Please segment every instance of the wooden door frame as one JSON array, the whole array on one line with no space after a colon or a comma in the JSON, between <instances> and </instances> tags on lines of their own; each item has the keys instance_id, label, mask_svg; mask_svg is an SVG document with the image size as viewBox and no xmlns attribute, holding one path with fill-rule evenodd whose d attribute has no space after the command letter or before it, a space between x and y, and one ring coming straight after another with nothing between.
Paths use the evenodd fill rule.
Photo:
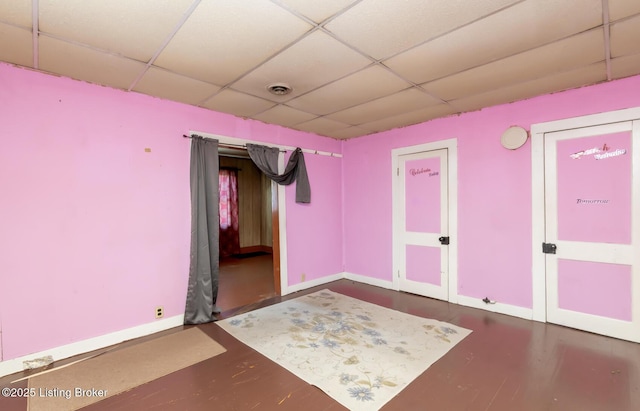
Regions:
<instances>
[{"instance_id":1,"label":"wooden door frame","mask_svg":"<svg viewBox=\"0 0 640 411\"><path fill-rule=\"evenodd\" d=\"M457 181L457 138L452 138L423 144L393 149L391 150L392 164L392 242L393 246L392 259L393 274L392 285L393 289L399 290L399 275L400 263L404 250L400 245L400 238L403 225L401 214L397 208L395 198L399 198L401 188L398 179L400 156L442 149L447 149L448 177L449 234L450 238L449 251L448 301L452 303L458 303L458 261L457 242L458 238Z\"/></svg>"},{"instance_id":2,"label":"wooden door frame","mask_svg":"<svg viewBox=\"0 0 640 411\"><path fill-rule=\"evenodd\" d=\"M273 277L275 293L278 296L282 295L281 282L280 253L280 236L279 223L280 219L279 216L278 185L271 180L271 214L272 220L271 224L272 230L272 249L273 271Z\"/></svg>"},{"instance_id":3,"label":"wooden door frame","mask_svg":"<svg viewBox=\"0 0 640 411\"><path fill-rule=\"evenodd\" d=\"M544 137L546 133L596 126L606 124L631 121L640 119L640 107L608 112L536 124L531 125L532 185L532 320L546 322L546 275L545 256L542 252L541 245L545 240L546 233L545 220L545 200ZM632 235L640 234L640 219L636 218L632 221ZM633 158L633 176L640 176L640 160ZM640 190L636 188L632 195L635 203L640 205ZM640 253L636 253L634 265L640 266ZM640 306L632 308L634 315L640 310ZM634 239L632 243L637 244L638 239Z\"/></svg>"}]
</instances>

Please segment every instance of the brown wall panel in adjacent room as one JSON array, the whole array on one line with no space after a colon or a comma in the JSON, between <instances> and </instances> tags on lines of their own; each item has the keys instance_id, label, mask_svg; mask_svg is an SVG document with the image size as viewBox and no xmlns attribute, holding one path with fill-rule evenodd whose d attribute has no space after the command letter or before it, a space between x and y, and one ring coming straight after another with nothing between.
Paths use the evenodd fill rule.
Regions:
<instances>
[{"instance_id":1,"label":"brown wall panel in adjacent room","mask_svg":"<svg viewBox=\"0 0 640 411\"><path fill-rule=\"evenodd\" d=\"M272 232L272 181L263 174L261 174L262 197L261 242L261 246L272 247L273 243Z\"/></svg>"}]
</instances>

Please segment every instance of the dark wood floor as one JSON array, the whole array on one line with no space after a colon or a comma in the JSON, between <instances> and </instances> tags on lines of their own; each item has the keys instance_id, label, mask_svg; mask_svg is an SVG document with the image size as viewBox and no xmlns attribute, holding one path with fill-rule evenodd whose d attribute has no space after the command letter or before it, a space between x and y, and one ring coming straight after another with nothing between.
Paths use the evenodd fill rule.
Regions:
<instances>
[{"instance_id":1,"label":"dark wood floor","mask_svg":"<svg viewBox=\"0 0 640 411\"><path fill-rule=\"evenodd\" d=\"M533 322L352 282L341 280L284 297L275 297L260 303L224 312L223 317L292 298L324 288L400 311L449 322L473 330L471 334L415 380L382 410L439 410L526 411L530 410L585 411L640 411L640 345L557 326ZM85 408L89 411L134 410L253 410L332 411L345 409L318 389L309 385L232 337L215 324L197 326L228 349L225 353ZM6 411L25 410L26 400L0 399L0 409ZM2 378L0 384L3 388L12 379Z\"/></svg>"},{"instance_id":2,"label":"dark wood floor","mask_svg":"<svg viewBox=\"0 0 640 411\"><path fill-rule=\"evenodd\" d=\"M220 261L219 288L217 304L222 311L226 311L277 296L276 295L273 278L273 257L269 254L252 256L248 258L235 258L233 257L225 258Z\"/></svg>"}]
</instances>

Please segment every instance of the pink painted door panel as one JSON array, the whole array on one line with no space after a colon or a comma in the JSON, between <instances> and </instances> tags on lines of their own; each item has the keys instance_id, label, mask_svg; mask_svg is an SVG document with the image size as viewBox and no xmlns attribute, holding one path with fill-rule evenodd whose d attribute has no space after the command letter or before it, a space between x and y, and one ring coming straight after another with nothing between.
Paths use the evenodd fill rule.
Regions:
<instances>
[{"instance_id":1,"label":"pink painted door panel","mask_svg":"<svg viewBox=\"0 0 640 411\"><path fill-rule=\"evenodd\" d=\"M441 286L441 252L440 247L435 247L415 245L406 245L406 279L413 281Z\"/></svg>"},{"instance_id":2,"label":"pink painted door panel","mask_svg":"<svg viewBox=\"0 0 640 411\"><path fill-rule=\"evenodd\" d=\"M632 286L631 279L632 267L628 265L558 259L558 284L559 308L579 312L628 321L632 319L631 295Z\"/></svg>"},{"instance_id":3,"label":"pink painted door panel","mask_svg":"<svg viewBox=\"0 0 640 411\"><path fill-rule=\"evenodd\" d=\"M557 141L557 150L558 239L572 241L627 244L631 244L631 154L631 132L623 132L612 134L593 136Z\"/></svg>"},{"instance_id":4,"label":"pink painted door panel","mask_svg":"<svg viewBox=\"0 0 640 411\"><path fill-rule=\"evenodd\" d=\"M406 230L414 232L424 232L439 233L441 229L441 183L440 175L441 161L440 156L407 161L405 165L405 189L406 197L405 201L406 213Z\"/></svg>"}]
</instances>

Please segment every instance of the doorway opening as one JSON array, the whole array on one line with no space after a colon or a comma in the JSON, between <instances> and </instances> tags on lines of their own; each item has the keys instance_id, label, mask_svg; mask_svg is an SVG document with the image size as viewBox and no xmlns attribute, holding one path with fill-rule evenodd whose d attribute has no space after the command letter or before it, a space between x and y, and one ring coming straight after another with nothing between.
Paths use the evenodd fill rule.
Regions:
<instances>
[{"instance_id":1,"label":"doorway opening","mask_svg":"<svg viewBox=\"0 0 640 411\"><path fill-rule=\"evenodd\" d=\"M280 271L279 226L277 188L274 183L261 172L249 157L246 149L219 147L219 154L221 190L220 258L219 285L217 305L224 311L259 302L280 294ZM232 189L228 189L231 179ZM224 187L228 188L223 194ZM223 218L228 214L229 218Z\"/></svg>"}]
</instances>

